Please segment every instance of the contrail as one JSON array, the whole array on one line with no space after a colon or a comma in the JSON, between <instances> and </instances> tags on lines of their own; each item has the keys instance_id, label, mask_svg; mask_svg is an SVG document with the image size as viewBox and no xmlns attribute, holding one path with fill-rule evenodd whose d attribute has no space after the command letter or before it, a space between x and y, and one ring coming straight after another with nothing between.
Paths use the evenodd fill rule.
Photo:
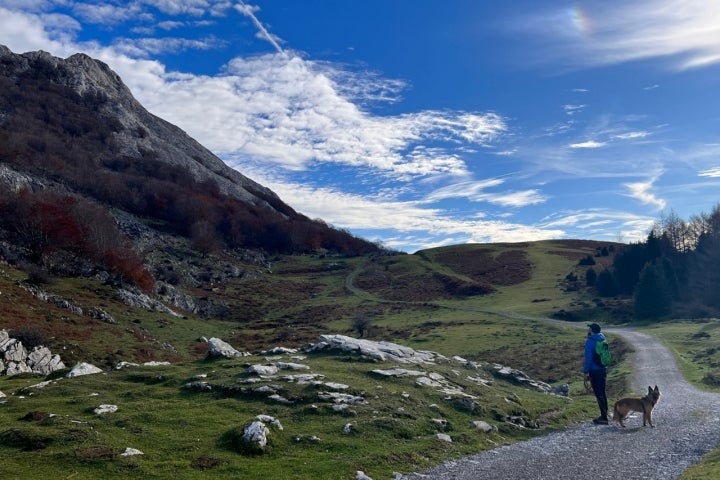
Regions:
<instances>
[{"instance_id":1,"label":"contrail","mask_svg":"<svg viewBox=\"0 0 720 480\"><path fill-rule=\"evenodd\" d=\"M277 52L286 57L287 57L287 54L273 37L261 23L254 14L252 7L246 4L241 0L239 0L239 5L235 6L238 11L251 19L259 31L260 34L275 48Z\"/></svg>"}]
</instances>

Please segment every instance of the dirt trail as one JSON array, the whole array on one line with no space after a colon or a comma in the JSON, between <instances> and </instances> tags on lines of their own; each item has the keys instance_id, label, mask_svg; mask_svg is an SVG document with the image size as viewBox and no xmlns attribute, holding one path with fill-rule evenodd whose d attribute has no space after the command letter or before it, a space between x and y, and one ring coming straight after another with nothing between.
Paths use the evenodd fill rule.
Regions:
<instances>
[{"instance_id":1,"label":"dirt trail","mask_svg":"<svg viewBox=\"0 0 720 480\"><path fill-rule=\"evenodd\" d=\"M541 437L485 452L441 465L428 471L401 477L407 479L471 480L484 479L502 480L529 479L579 479L583 478L606 479L675 479L691 465L698 462L703 455L720 446L720 395L699 391L684 380L670 351L655 337L627 329L608 329L607 331L621 335L635 348L634 359L636 370L633 377L633 388L639 395L644 394L649 386L658 385L663 396L654 413L656 428L642 427L642 419L636 415L627 421L628 428L622 429L614 425L596 426L589 422Z\"/></svg>"}]
</instances>

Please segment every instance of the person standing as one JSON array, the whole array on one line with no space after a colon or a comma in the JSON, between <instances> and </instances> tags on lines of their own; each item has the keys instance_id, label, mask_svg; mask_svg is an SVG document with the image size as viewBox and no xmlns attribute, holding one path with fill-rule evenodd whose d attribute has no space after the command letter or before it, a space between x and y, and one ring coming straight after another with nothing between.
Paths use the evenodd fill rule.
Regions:
<instances>
[{"instance_id":1,"label":"person standing","mask_svg":"<svg viewBox=\"0 0 720 480\"><path fill-rule=\"evenodd\" d=\"M596 323L588 324L588 336L585 343L583 372L585 381L589 381L597 401L600 412L600 416L592 420L594 424L606 425L609 423L608 414L608 401L606 391L606 386L607 368L600 363L595 354L596 350L596 342L606 340L602 333L600 325Z\"/></svg>"}]
</instances>

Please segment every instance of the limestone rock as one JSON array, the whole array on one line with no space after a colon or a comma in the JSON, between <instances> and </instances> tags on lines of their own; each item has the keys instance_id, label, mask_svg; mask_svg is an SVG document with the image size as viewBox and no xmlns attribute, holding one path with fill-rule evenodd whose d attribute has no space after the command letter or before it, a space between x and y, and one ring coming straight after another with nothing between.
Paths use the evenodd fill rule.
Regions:
<instances>
[{"instance_id":1,"label":"limestone rock","mask_svg":"<svg viewBox=\"0 0 720 480\"><path fill-rule=\"evenodd\" d=\"M478 420L476 421L471 421L471 426L485 433L488 433L492 431L498 431L497 427L493 426L486 422L484 421Z\"/></svg>"},{"instance_id":2,"label":"limestone rock","mask_svg":"<svg viewBox=\"0 0 720 480\"><path fill-rule=\"evenodd\" d=\"M251 450L261 452L265 450L268 441L266 436L271 432L261 420L255 420L244 427L241 439L244 444Z\"/></svg>"},{"instance_id":3,"label":"limestone rock","mask_svg":"<svg viewBox=\"0 0 720 480\"><path fill-rule=\"evenodd\" d=\"M23 362L18 362L10 361L6 366L5 372L7 376L11 376L20 374L25 373L32 373L32 369Z\"/></svg>"},{"instance_id":4,"label":"limestone rock","mask_svg":"<svg viewBox=\"0 0 720 480\"><path fill-rule=\"evenodd\" d=\"M271 376L277 374L279 370L277 366L273 365L252 365L247 369L247 373L252 374L263 376Z\"/></svg>"},{"instance_id":5,"label":"limestone rock","mask_svg":"<svg viewBox=\"0 0 720 480\"><path fill-rule=\"evenodd\" d=\"M21 342L13 338L9 338L4 345L4 359L9 362L24 362L27 357L27 352Z\"/></svg>"},{"instance_id":6,"label":"limestone rock","mask_svg":"<svg viewBox=\"0 0 720 480\"><path fill-rule=\"evenodd\" d=\"M356 353L380 361L391 361L399 363L411 363L415 364L434 363L438 358L443 357L433 352L423 351L417 351L409 347L383 341L374 341L363 339L359 339L337 334L320 335L320 342L309 347L309 351L324 350L338 350Z\"/></svg>"},{"instance_id":7,"label":"limestone rock","mask_svg":"<svg viewBox=\"0 0 720 480\"><path fill-rule=\"evenodd\" d=\"M218 338L213 337L208 340L208 356L214 358L220 357L231 358L241 357L249 355L248 353L243 353L239 351L226 342Z\"/></svg>"},{"instance_id":8,"label":"limestone rock","mask_svg":"<svg viewBox=\"0 0 720 480\"><path fill-rule=\"evenodd\" d=\"M28 354L26 362L33 372L42 375L48 375L57 370L64 369L65 365L57 354L53 355L47 347L37 346Z\"/></svg>"},{"instance_id":9,"label":"limestone rock","mask_svg":"<svg viewBox=\"0 0 720 480\"><path fill-rule=\"evenodd\" d=\"M102 373L103 370L91 364L84 362L80 362L65 376L69 378L73 377L92 374Z\"/></svg>"},{"instance_id":10,"label":"limestone rock","mask_svg":"<svg viewBox=\"0 0 720 480\"><path fill-rule=\"evenodd\" d=\"M124 456L130 456L143 455L145 454L141 451L137 449L129 447L127 447L124 452L119 455Z\"/></svg>"},{"instance_id":11,"label":"limestone rock","mask_svg":"<svg viewBox=\"0 0 720 480\"><path fill-rule=\"evenodd\" d=\"M96 414L100 415L117 412L118 408L117 405L105 404L101 404L92 411Z\"/></svg>"}]
</instances>

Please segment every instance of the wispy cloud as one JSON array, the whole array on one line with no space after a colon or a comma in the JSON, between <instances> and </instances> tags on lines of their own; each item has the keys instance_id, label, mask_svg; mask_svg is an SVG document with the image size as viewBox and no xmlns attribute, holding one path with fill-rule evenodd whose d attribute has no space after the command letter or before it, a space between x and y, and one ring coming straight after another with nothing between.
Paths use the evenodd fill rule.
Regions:
<instances>
[{"instance_id":1,"label":"wispy cloud","mask_svg":"<svg viewBox=\"0 0 720 480\"><path fill-rule=\"evenodd\" d=\"M126 55L140 57L147 57L151 55L166 53L176 53L188 50L211 50L226 44L226 41L213 37L208 37L200 39L193 39L169 37L157 37L155 38L141 38L131 39L127 38L119 39L114 42L114 46L118 52Z\"/></svg>"},{"instance_id":2,"label":"wispy cloud","mask_svg":"<svg viewBox=\"0 0 720 480\"><path fill-rule=\"evenodd\" d=\"M709 169L699 172L698 175L703 177L720 178L720 166L716 167L710 168Z\"/></svg>"},{"instance_id":3,"label":"wispy cloud","mask_svg":"<svg viewBox=\"0 0 720 480\"><path fill-rule=\"evenodd\" d=\"M642 131L632 131L634 132L629 132L613 135L613 138L624 140L640 139L648 136L650 132Z\"/></svg>"},{"instance_id":4,"label":"wispy cloud","mask_svg":"<svg viewBox=\"0 0 720 480\"><path fill-rule=\"evenodd\" d=\"M638 200L644 204L656 206L659 209L663 209L666 205L666 201L656 196L651 190L653 188L656 178L652 178L646 181L642 182L627 183L623 185L629 190L629 196Z\"/></svg>"},{"instance_id":5,"label":"wispy cloud","mask_svg":"<svg viewBox=\"0 0 720 480\"><path fill-rule=\"evenodd\" d=\"M508 207L520 207L544 203L548 197L535 189L518 191L490 192L489 189L502 185L504 181L500 179L487 179L489 180L460 182L449 185L436 190L428 194L423 201L428 202L435 202L446 199L456 198L465 198L474 202L486 202L492 204Z\"/></svg>"},{"instance_id":6,"label":"wispy cloud","mask_svg":"<svg viewBox=\"0 0 720 480\"><path fill-rule=\"evenodd\" d=\"M571 104L567 104L562 106L564 110L567 115L574 115L574 114L582 112L582 110L587 106L582 104L576 105Z\"/></svg>"},{"instance_id":7,"label":"wispy cloud","mask_svg":"<svg viewBox=\"0 0 720 480\"><path fill-rule=\"evenodd\" d=\"M706 0L643 0L632 2L614 0L602 2L587 3L567 9L552 11L523 18L516 28L541 37L537 43L542 44L542 38L547 42L546 59L565 61L575 66L592 65L607 65L651 58L665 58L678 70L698 68L720 63L720 21L720 3Z\"/></svg>"},{"instance_id":8,"label":"wispy cloud","mask_svg":"<svg viewBox=\"0 0 720 480\"><path fill-rule=\"evenodd\" d=\"M593 140L589 140L587 141L578 143L570 144L569 147L575 149L594 149L604 147L607 143Z\"/></svg>"}]
</instances>

